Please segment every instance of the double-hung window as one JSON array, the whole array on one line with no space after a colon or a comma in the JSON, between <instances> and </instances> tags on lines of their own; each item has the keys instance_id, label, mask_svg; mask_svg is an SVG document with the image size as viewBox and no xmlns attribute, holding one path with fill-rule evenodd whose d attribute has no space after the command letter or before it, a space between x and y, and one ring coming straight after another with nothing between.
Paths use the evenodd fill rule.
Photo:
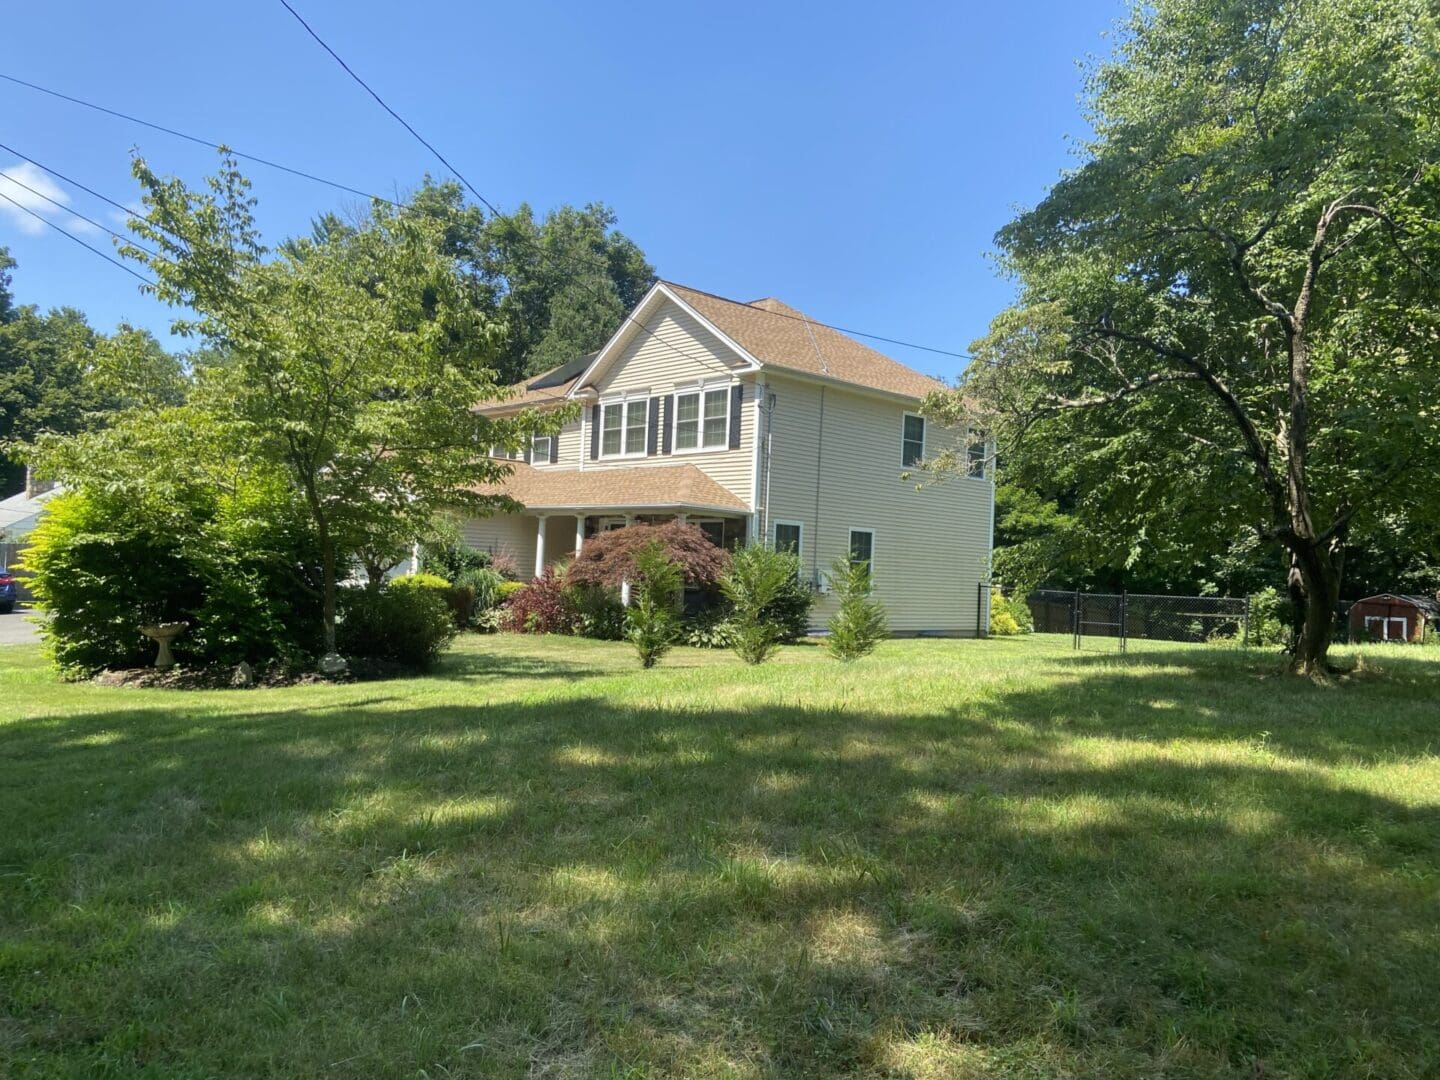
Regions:
<instances>
[{"instance_id":1,"label":"double-hung window","mask_svg":"<svg viewBox=\"0 0 1440 1080\"><path fill-rule=\"evenodd\" d=\"M601 456L624 456L644 454L646 449L647 424L649 403L647 397L607 403L602 406Z\"/></svg>"},{"instance_id":2,"label":"double-hung window","mask_svg":"<svg viewBox=\"0 0 1440 1080\"><path fill-rule=\"evenodd\" d=\"M774 525L774 549L778 552L787 552L797 556L801 555L802 531L801 523L777 522Z\"/></svg>"},{"instance_id":3,"label":"double-hung window","mask_svg":"<svg viewBox=\"0 0 1440 1080\"><path fill-rule=\"evenodd\" d=\"M970 475L980 477L985 476L987 461L987 435L985 431L971 430L968 448L968 467Z\"/></svg>"},{"instance_id":4,"label":"double-hung window","mask_svg":"<svg viewBox=\"0 0 1440 1080\"><path fill-rule=\"evenodd\" d=\"M852 528L849 533L849 559L852 565L865 564L873 574L874 566L874 530Z\"/></svg>"},{"instance_id":5,"label":"double-hung window","mask_svg":"<svg viewBox=\"0 0 1440 1080\"><path fill-rule=\"evenodd\" d=\"M728 444L730 393L729 387L676 393L675 400L674 444L677 451L725 448Z\"/></svg>"},{"instance_id":6,"label":"double-hung window","mask_svg":"<svg viewBox=\"0 0 1440 1080\"><path fill-rule=\"evenodd\" d=\"M552 440L555 436L543 435L533 436L531 458L533 462L547 463L551 460L552 452Z\"/></svg>"},{"instance_id":7,"label":"double-hung window","mask_svg":"<svg viewBox=\"0 0 1440 1080\"><path fill-rule=\"evenodd\" d=\"M925 430L926 422L923 416L911 413L904 413L902 425L902 467L915 466L924 460L925 450Z\"/></svg>"}]
</instances>

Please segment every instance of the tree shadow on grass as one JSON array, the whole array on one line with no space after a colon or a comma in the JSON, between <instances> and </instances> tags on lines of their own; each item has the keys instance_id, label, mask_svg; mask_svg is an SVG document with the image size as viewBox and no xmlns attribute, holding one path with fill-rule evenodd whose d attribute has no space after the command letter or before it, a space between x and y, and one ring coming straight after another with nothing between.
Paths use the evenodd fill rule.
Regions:
<instances>
[{"instance_id":1,"label":"tree shadow on grass","mask_svg":"<svg viewBox=\"0 0 1440 1080\"><path fill-rule=\"evenodd\" d=\"M1177 660L1154 672L1076 662L1079 682L1000 691L981 702L911 714L826 707L671 708L591 697L412 707L401 696L364 693L327 707L210 712L152 706L0 728L0 756L24 781L0 791L4 964L0 982L11 1065L44 1071L461 1075L753 1072L804 1075L1299 1073L1422 1075L1440 1065L1435 884L1440 868L1437 806L1315 763L1356 741L1364 697L1312 719L1314 737L1286 728L1261 741L1182 692ZM1422 726L1399 694L1404 730ZM1421 753L1407 735L1394 756Z\"/></svg>"}]
</instances>

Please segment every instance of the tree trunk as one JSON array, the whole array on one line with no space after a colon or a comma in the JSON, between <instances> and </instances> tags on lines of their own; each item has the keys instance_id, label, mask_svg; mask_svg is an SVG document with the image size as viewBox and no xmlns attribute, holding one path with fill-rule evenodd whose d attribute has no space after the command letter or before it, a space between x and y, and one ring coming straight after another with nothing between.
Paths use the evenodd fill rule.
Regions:
<instances>
[{"instance_id":1,"label":"tree trunk","mask_svg":"<svg viewBox=\"0 0 1440 1080\"><path fill-rule=\"evenodd\" d=\"M324 654L330 654L336 652L336 576L334 546L325 517L319 516L316 523L322 558L322 617Z\"/></svg>"},{"instance_id":2,"label":"tree trunk","mask_svg":"<svg viewBox=\"0 0 1440 1080\"><path fill-rule=\"evenodd\" d=\"M1339 576L1329 551L1314 547L1295 552L1303 591L1303 615L1293 653L1292 668L1298 673L1310 675L1328 674L1327 657L1333 630L1334 612L1338 600Z\"/></svg>"}]
</instances>

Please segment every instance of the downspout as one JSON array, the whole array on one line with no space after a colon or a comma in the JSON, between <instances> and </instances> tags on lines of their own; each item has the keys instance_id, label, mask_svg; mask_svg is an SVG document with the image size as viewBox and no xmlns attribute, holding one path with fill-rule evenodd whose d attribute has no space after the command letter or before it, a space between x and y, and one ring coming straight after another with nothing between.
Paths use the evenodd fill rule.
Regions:
<instances>
[{"instance_id":1,"label":"downspout","mask_svg":"<svg viewBox=\"0 0 1440 1080\"><path fill-rule=\"evenodd\" d=\"M821 480L823 464L823 441L825 414L825 397L826 389L822 384L820 391L819 414L817 436L814 508L815 539L811 542L812 560L812 580L818 588L821 583L820 572L818 566L819 538L821 530Z\"/></svg>"},{"instance_id":2,"label":"downspout","mask_svg":"<svg viewBox=\"0 0 1440 1080\"><path fill-rule=\"evenodd\" d=\"M776 404L776 395L768 391L767 386L763 411L765 422L765 435L763 447L764 461L764 479L762 517L762 536L768 536L768 514L772 465L773 441L773 414Z\"/></svg>"}]
</instances>

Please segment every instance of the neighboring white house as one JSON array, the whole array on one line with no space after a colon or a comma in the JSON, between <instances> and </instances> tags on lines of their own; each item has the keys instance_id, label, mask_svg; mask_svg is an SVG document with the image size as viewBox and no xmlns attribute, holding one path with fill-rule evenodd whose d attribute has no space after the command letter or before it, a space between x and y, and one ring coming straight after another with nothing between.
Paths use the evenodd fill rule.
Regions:
<instances>
[{"instance_id":1,"label":"neighboring white house","mask_svg":"<svg viewBox=\"0 0 1440 1080\"><path fill-rule=\"evenodd\" d=\"M25 490L0 500L0 571L8 571L15 565L20 551L27 545L29 536L35 527L46 502L60 491L53 485L45 484L37 485L31 480L27 470L27 485Z\"/></svg>"},{"instance_id":2,"label":"neighboring white house","mask_svg":"<svg viewBox=\"0 0 1440 1080\"><path fill-rule=\"evenodd\" d=\"M806 574L823 591L812 618L819 628L835 608L824 578L837 556L871 560L875 593L887 606L893 632L974 635L988 620L988 580L993 526L993 483L983 472L923 487L901 474L941 449L975 441L972 433L940 429L917 412L922 396L943 385L771 298L741 303L668 282L659 282L599 352L518 385L509 399L477 406L488 415L581 403L581 414L552 438L538 438L504 483L480 489L505 492L525 506L525 512L468 520L462 533L473 546L511 553L528 571L571 556L595 533L638 521L689 520L727 547L762 536L767 543L797 549Z\"/></svg>"}]
</instances>

